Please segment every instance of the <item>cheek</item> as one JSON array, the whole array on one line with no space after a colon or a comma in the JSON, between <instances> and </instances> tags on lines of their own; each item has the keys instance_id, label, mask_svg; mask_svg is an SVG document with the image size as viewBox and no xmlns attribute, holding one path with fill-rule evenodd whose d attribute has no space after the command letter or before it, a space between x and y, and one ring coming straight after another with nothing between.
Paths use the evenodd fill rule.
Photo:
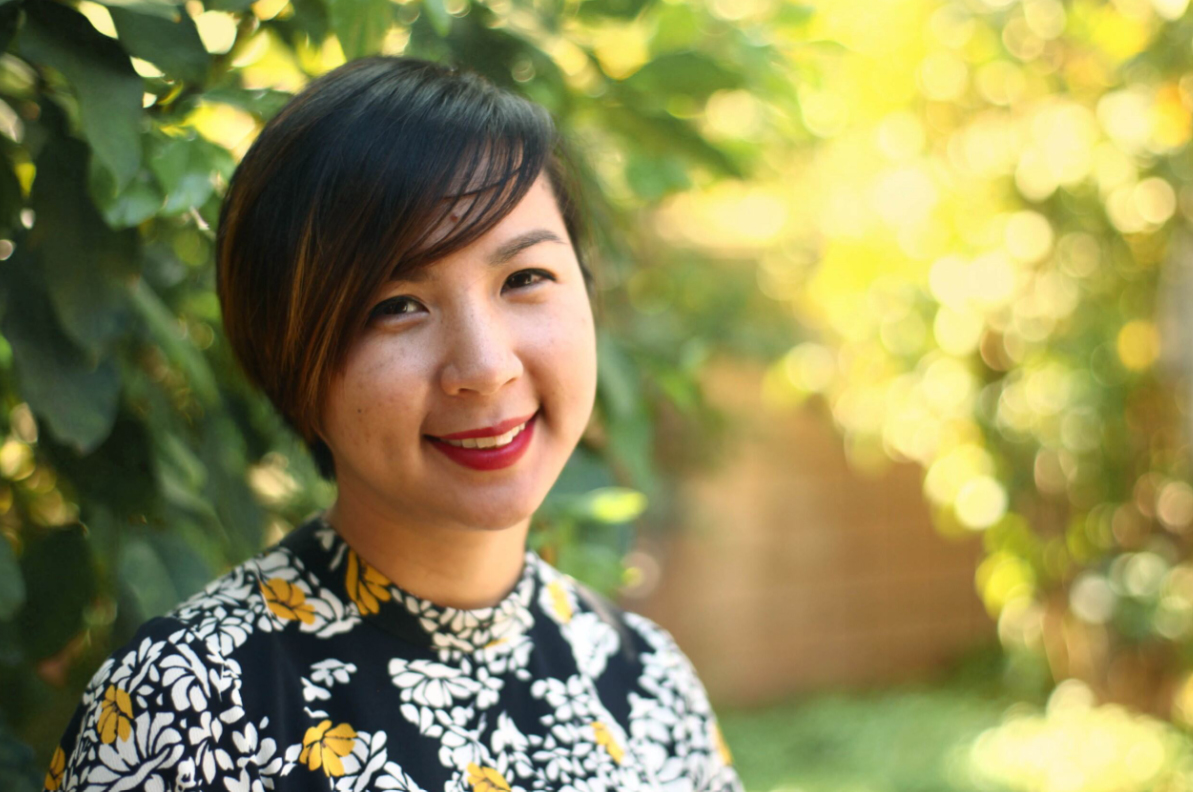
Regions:
<instances>
[{"instance_id":1,"label":"cheek","mask_svg":"<svg viewBox=\"0 0 1193 792\"><path fill-rule=\"evenodd\" d=\"M328 401L327 424L330 433L341 443L362 444L379 441L391 433L408 429L407 424L416 419L414 413L416 376L402 356L377 349L362 351L349 360Z\"/></svg>"},{"instance_id":2,"label":"cheek","mask_svg":"<svg viewBox=\"0 0 1193 792\"><path fill-rule=\"evenodd\" d=\"M554 315L551 330L540 335L543 361L548 367L552 383L571 401L579 402L590 399L595 391L596 367L595 330L590 307L585 300L568 302Z\"/></svg>"}]
</instances>

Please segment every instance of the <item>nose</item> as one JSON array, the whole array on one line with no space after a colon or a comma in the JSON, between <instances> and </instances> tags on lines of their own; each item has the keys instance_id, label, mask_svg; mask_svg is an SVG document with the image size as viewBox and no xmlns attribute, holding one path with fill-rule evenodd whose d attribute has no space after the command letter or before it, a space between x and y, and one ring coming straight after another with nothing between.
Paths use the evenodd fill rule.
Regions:
<instances>
[{"instance_id":1,"label":"nose","mask_svg":"<svg viewBox=\"0 0 1193 792\"><path fill-rule=\"evenodd\" d=\"M485 395L496 393L507 383L521 375L523 366L514 342L514 334L500 316L479 306L470 306L457 313L450 325L445 357L440 376L443 390L449 395L458 395L470 392Z\"/></svg>"}]
</instances>

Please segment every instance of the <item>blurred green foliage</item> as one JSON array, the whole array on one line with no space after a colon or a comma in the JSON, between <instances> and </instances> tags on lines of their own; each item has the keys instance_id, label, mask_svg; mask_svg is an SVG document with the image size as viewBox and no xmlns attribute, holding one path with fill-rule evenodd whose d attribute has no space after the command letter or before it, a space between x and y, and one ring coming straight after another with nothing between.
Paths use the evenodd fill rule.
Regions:
<instances>
[{"instance_id":1,"label":"blurred green foliage","mask_svg":"<svg viewBox=\"0 0 1193 792\"><path fill-rule=\"evenodd\" d=\"M547 106L581 151L598 235L597 277L610 298L600 332L599 394L595 424L534 522L531 540L550 561L608 591L620 586L634 518L668 507L667 479L656 469L652 428L662 410L709 431L717 418L702 400L696 376L710 349L776 353L785 342L742 330L741 316L782 312L753 291L750 271L690 294L683 311L656 322L617 297L635 272L703 266L698 255L666 251L643 216L676 191L750 174L764 151L714 140L698 122L699 108L720 90L763 92L794 114L794 82L772 28L726 20L699 4L617 0L556 1L226 0L113 0L107 3L9 0L0 8L0 527L0 789L36 789L53 747L96 666L146 618L162 613L224 570L267 545L332 496L300 444L238 373L222 335L212 267L213 233L223 188L257 130L306 81L356 56L382 51L461 63ZM795 37L805 18L796 13L777 32Z\"/></svg>"},{"instance_id":2,"label":"blurred green foliage","mask_svg":"<svg viewBox=\"0 0 1193 792\"><path fill-rule=\"evenodd\" d=\"M818 6L809 23L803 65L811 76L798 89L803 126L816 142L756 183L755 223L711 243L758 251L760 289L799 316L811 334L772 362L764 387L776 405L823 404L841 431L849 457L860 470L911 461L924 469L924 494L942 534L981 537L986 552L974 583L1011 654L1045 658L1053 681L1079 677L1104 701L1116 701L1186 725L1193 723L1193 563L1189 562L1193 525L1190 376L1193 191L1193 58L1189 0L903 0L890 3L838 0ZM687 228L677 221L685 238L708 240L708 228Z\"/></svg>"}]
</instances>

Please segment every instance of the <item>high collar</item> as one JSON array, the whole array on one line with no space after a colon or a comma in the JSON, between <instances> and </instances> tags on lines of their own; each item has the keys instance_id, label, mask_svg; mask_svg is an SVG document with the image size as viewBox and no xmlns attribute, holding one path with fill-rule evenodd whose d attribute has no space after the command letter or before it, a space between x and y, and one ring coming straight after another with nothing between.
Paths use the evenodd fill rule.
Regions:
<instances>
[{"instance_id":1,"label":"high collar","mask_svg":"<svg viewBox=\"0 0 1193 792\"><path fill-rule=\"evenodd\" d=\"M513 588L494 606L476 609L462 609L438 604L410 593L391 581L362 559L326 519L323 512L315 512L279 543L294 552L309 572L315 575L322 585L359 613L363 620L413 643L431 648L474 652L527 631L535 624L531 606L535 600L540 583L540 558L532 549L526 549L521 573Z\"/></svg>"}]
</instances>

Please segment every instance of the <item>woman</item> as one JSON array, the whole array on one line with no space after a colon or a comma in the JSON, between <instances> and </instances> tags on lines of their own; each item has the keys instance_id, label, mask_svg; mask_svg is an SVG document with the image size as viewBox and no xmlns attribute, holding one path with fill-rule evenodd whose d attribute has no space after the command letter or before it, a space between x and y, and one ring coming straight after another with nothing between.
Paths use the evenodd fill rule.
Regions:
<instances>
[{"instance_id":1,"label":"woman","mask_svg":"<svg viewBox=\"0 0 1193 792\"><path fill-rule=\"evenodd\" d=\"M701 682L670 634L646 618L616 609L526 548L528 525L587 427L595 399L596 362L591 275L576 246L585 234L551 119L543 109L467 73L415 59L377 57L353 61L313 82L267 124L238 167L222 207L217 248L218 287L227 337L243 369L310 446L322 473L338 485L334 504L163 617L152 619L96 672L54 758L46 789L513 790L741 790Z\"/></svg>"}]
</instances>

